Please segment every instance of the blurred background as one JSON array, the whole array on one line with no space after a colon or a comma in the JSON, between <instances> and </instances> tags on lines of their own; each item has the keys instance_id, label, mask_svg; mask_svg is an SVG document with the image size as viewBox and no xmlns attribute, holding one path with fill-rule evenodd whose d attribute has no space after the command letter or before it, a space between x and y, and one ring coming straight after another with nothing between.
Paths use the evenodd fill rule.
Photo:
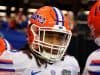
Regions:
<instances>
[{"instance_id":1,"label":"blurred background","mask_svg":"<svg viewBox=\"0 0 100 75\"><path fill-rule=\"evenodd\" d=\"M87 17L89 13L89 10L91 6L96 1L94 0L89 0L91 1L85 0L0 0L0 36L5 38L11 43L12 47L19 50L20 48L25 47L23 46L27 43L26 36L26 28L28 23L28 19L31 17L32 13L36 11L36 10L42 6L47 5L55 6L62 10L63 14L69 17L70 23L70 25L72 29L73 34L72 39L70 45L68 49L68 53L71 55L75 56L78 61L82 72L83 69L88 55L94 50L99 47L94 43L94 42L90 35L90 30L87 25Z\"/></svg>"},{"instance_id":2,"label":"blurred background","mask_svg":"<svg viewBox=\"0 0 100 75\"><path fill-rule=\"evenodd\" d=\"M0 5L3 6L8 6L4 8L6 9L3 11L6 11L8 16L9 15L11 14L9 13L14 13L20 11L18 10L23 10L24 12L24 14L29 14L30 12L31 7L32 9L36 9L42 6L46 5L50 5L58 7L63 10L63 9L66 10L64 9L68 10L72 10L76 15L78 11L83 10L88 10L88 0L0 0Z\"/></svg>"}]
</instances>

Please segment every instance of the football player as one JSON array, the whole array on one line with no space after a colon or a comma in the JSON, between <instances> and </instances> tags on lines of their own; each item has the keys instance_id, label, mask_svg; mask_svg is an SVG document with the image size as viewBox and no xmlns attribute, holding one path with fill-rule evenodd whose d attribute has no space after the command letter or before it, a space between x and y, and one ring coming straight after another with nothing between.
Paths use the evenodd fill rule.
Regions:
<instances>
[{"instance_id":1,"label":"football player","mask_svg":"<svg viewBox=\"0 0 100 75\"><path fill-rule=\"evenodd\" d=\"M95 42L100 48L100 25L99 27L100 23L100 1L98 0L91 8L89 13L88 20L88 24L91 30L91 34L92 32L91 36L92 35ZM89 56L87 59L86 65L82 75L100 75L100 49L96 49L98 50L93 51Z\"/></svg>"},{"instance_id":2,"label":"football player","mask_svg":"<svg viewBox=\"0 0 100 75\"><path fill-rule=\"evenodd\" d=\"M10 44L7 40L2 37L0 37L0 55L2 55L5 50L10 50L11 49L11 45Z\"/></svg>"},{"instance_id":3,"label":"football player","mask_svg":"<svg viewBox=\"0 0 100 75\"><path fill-rule=\"evenodd\" d=\"M55 7L46 6L42 7L35 12L32 16L29 22L28 33L28 38L30 49L31 52L34 56L36 61L33 62L37 64L32 64L34 65L38 64L37 65L36 67L33 67L33 74L34 72L34 71L38 69L39 74L37 74L37 75L41 74L39 75L79 75L77 74L81 71L80 70L77 60L74 57L67 54L66 51L70 42L72 34L71 32L71 28L69 26L69 20L68 22L67 17L63 16L62 12L57 8Z\"/></svg>"},{"instance_id":4,"label":"football player","mask_svg":"<svg viewBox=\"0 0 100 75\"><path fill-rule=\"evenodd\" d=\"M67 49L71 39L72 34L71 32L71 28L69 27L69 23L67 19L67 17L63 16L62 12L57 8L55 7L47 6L43 6L34 13L31 18L30 18L28 27L27 32L27 37L28 43L25 48L18 52L15 50L11 50L7 52L7 51L2 54L2 58L3 58L8 61L4 61L4 63L1 63L0 66L2 73L1 71L1 75L79 75L80 70L79 65L75 57L71 56L67 54Z\"/></svg>"}]
</instances>

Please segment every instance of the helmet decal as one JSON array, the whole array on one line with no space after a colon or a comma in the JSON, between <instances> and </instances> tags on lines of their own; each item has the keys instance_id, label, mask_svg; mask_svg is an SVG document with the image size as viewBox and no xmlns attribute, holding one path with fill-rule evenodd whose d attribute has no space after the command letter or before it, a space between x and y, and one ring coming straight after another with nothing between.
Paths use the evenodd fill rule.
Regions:
<instances>
[{"instance_id":1,"label":"helmet decal","mask_svg":"<svg viewBox=\"0 0 100 75\"><path fill-rule=\"evenodd\" d=\"M41 23L41 24L45 22L45 18L42 17L42 16L35 13L34 12L31 18L35 20L36 20Z\"/></svg>"},{"instance_id":2,"label":"helmet decal","mask_svg":"<svg viewBox=\"0 0 100 75\"><path fill-rule=\"evenodd\" d=\"M58 8L54 7L53 8L56 14L57 19L56 20L56 25L63 25L64 27L64 17L62 13Z\"/></svg>"}]
</instances>

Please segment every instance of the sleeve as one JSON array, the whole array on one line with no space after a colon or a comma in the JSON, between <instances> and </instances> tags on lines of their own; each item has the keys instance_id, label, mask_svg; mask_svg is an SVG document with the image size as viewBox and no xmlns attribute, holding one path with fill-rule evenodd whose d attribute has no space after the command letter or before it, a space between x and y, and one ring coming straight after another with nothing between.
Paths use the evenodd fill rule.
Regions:
<instances>
[{"instance_id":1,"label":"sleeve","mask_svg":"<svg viewBox=\"0 0 100 75\"><path fill-rule=\"evenodd\" d=\"M0 75L30 75L31 71L31 67L30 69L31 65L31 60L28 58L29 57L21 52L15 52L5 51L1 57L0 55Z\"/></svg>"},{"instance_id":2,"label":"sleeve","mask_svg":"<svg viewBox=\"0 0 100 75\"><path fill-rule=\"evenodd\" d=\"M0 57L0 75L12 75L10 74L14 75L13 74L15 71L13 61L10 57L11 56L8 51L4 51L2 55Z\"/></svg>"},{"instance_id":3,"label":"sleeve","mask_svg":"<svg viewBox=\"0 0 100 75\"><path fill-rule=\"evenodd\" d=\"M78 62L76 58L74 56L72 59L73 70L72 75L80 75L80 67Z\"/></svg>"},{"instance_id":4,"label":"sleeve","mask_svg":"<svg viewBox=\"0 0 100 75\"><path fill-rule=\"evenodd\" d=\"M96 54L95 53L97 52L92 52L87 59L84 70L83 71L82 75L90 75L88 73L88 69L91 62Z\"/></svg>"},{"instance_id":5,"label":"sleeve","mask_svg":"<svg viewBox=\"0 0 100 75\"><path fill-rule=\"evenodd\" d=\"M80 69L79 64L77 60L74 56L66 56L68 57L64 59L67 61L65 61L67 64L67 70L68 68L71 72L71 74L69 75L79 75L80 73Z\"/></svg>"}]
</instances>

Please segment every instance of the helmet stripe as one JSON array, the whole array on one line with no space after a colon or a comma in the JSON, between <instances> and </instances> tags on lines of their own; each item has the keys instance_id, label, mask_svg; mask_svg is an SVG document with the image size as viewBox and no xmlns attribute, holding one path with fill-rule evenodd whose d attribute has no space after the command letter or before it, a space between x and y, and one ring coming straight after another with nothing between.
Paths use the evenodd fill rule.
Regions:
<instances>
[{"instance_id":1,"label":"helmet stripe","mask_svg":"<svg viewBox=\"0 0 100 75\"><path fill-rule=\"evenodd\" d=\"M56 20L56 25L60 25L64 26L64 17L62 13L58 8L54 7L53 8L56 14L57 19Z\"/></svg>"}]
</instances>

